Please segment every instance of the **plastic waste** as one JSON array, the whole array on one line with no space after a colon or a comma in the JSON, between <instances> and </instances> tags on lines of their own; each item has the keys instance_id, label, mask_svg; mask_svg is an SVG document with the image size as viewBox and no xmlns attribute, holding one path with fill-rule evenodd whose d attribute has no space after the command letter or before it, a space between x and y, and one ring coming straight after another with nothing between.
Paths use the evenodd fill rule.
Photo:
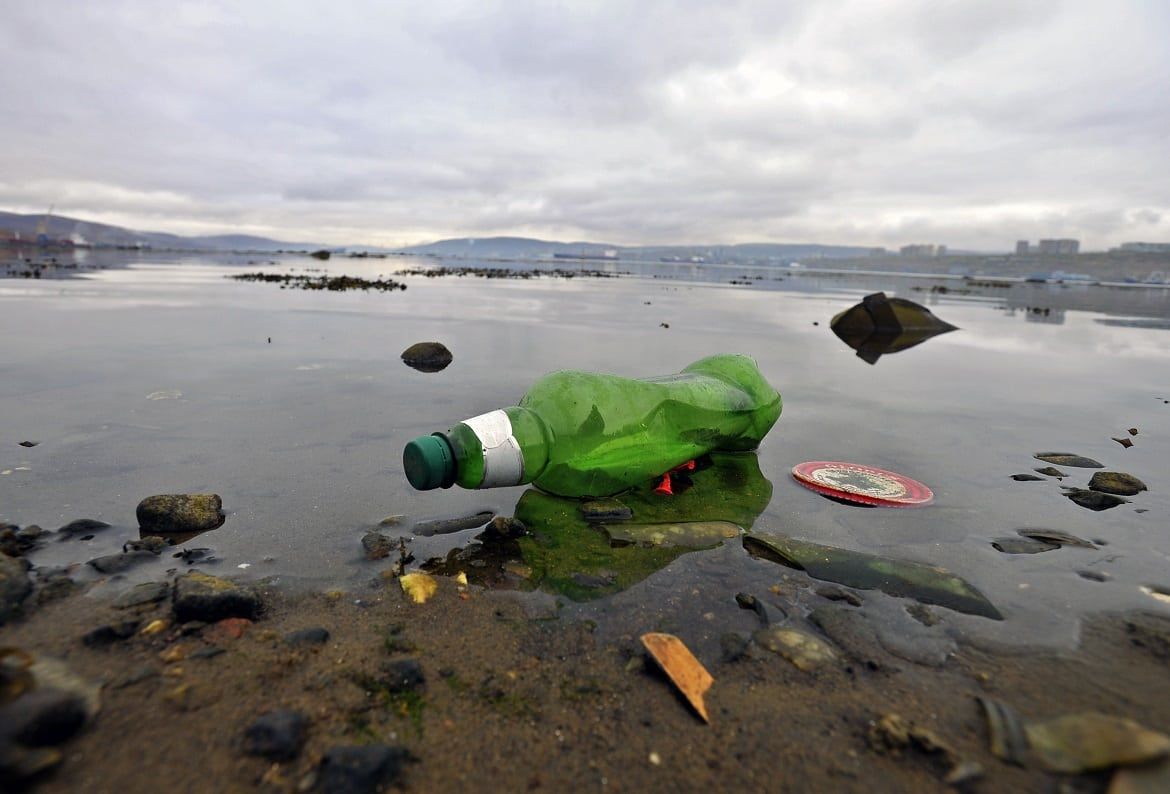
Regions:
<instances>
[{"instance_id":1,"label":"plastic waste","mask_svg":"<svg viewBox=\"0 0 1170 794\"><path fill-rule=\"evenodd\" d=\"M781 396L762 376L754 360L744 355L722 354L701 359L674 375L637 379L577 371L557 371L538 380L516 405L467 419L446 431L413 439L404 449L403 462L408 481L419 490L458 485L469 489L532 484L552 494L571 497L611 495L667 473L710 451L746 451L756 448L782 412Z\"/></svg>"}]
</instances>

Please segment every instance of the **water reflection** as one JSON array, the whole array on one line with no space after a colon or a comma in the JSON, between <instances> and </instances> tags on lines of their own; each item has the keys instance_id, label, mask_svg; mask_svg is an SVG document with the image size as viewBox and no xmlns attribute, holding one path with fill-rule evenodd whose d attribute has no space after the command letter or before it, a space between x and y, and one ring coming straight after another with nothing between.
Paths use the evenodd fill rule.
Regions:
<instances>
[{"instance_id":1,"label":"water reflection","mask_svg":"<svg viewBox=\"0 0 1170 794\"><path fill-rule=\"evenodd\" d=\"M715 546L749 528L769 504L774 486L761 472L756 453L713 453L697 461L696 470L675 480L673 497L657 493L651 481L617 497L630 511L625 521L609 517L590 521L580 500L553 496L534 488L524 491L514 510L515 518L524 524L529 533L516 539L484 532L473 543L425 564L426 571L453 575L463 571L474 584L495 589L545 590L582 602L624 590L661 569L683 554Z\"/></svg>"}]
</instances>

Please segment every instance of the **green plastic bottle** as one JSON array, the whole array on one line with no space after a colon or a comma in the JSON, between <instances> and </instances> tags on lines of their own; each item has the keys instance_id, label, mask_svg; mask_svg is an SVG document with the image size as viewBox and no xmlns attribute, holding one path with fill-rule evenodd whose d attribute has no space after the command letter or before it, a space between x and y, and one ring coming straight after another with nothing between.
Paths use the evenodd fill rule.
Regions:
<instances>
[{"instance_id":1,"label":"green plastic bottle","mask_svg":"<svg viewBox=\"0 0 1170 794\"><path fill-rule=\"evenodd\" d=\"M637 379L577 371L557 371L538 380L517 405L470 418L441 433L415 438L404 449L403 462L408 481L419 490L457 485L470 489L531 484L552 494L575 497L612 495L655 477L710 451L744 451L756 448L782 412L781 396L765 381L753 359L742 355L722 354L701 359L674 375Z\"/></svg>"}]
</instances>

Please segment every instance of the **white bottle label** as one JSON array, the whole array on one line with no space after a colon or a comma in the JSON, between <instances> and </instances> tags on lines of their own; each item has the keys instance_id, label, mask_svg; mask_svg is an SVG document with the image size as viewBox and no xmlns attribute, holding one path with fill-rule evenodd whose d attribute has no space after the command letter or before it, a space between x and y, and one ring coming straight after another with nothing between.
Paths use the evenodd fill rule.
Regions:
<instances>
[{"instance_id":1,"label":"white bottle label","mask_svg":"<svg viewBox=\"0 0 1170 794\"><path fill-rule=\"evenodd\" d=\"M523 481L523 457L519 444L513 435L511 421L505 411L498 410L468 419L462 422L473 431L479 440L483 449L484 469L484 477L478 488L518 485Z\"/></svg>"}]
</instances>

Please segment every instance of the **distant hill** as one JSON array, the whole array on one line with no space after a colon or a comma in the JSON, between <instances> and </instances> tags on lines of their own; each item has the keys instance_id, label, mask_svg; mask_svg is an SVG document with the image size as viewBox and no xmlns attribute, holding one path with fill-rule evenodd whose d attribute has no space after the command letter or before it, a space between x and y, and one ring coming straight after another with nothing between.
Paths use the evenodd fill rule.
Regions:
<instances>
[{"instance_id":1,"label":"distant hill","mask_svg":"<svg viewBox=\"0 0 1170 794\"><path fill-rule=\"evenodd\" d=\"M143 247L194 250L240 250L263 251L288 250L311 250L330 247L312 243L285 242L257 236L240 235L184 236L156 232L140 231L53 214L49 219L46 234L52 241L65 240L101 247ZM43 214L20 214L0 211L0 241L18 235L21 240L36 242L39 226L45 218Z\"/></svg>"},{"instance_id":2,"label":"distant hill","mask_svg":"<svg viewBox=\"0 0 1170 794\"><path fill-rule=\"evenodd\" d=\"M469 258L549 258L557 254L596 256L612 251L622 259L645 260L672 260L687 261L698 259L709 261L790 261L796 259L857 257L886 253L882 248L804 244L751 243L720 246L622 246L604 243L561 242L519 237L490 237L486 238L455 238L399 249L403 253L448 257L457 256Z\"/></svg>"}]
</instances>

